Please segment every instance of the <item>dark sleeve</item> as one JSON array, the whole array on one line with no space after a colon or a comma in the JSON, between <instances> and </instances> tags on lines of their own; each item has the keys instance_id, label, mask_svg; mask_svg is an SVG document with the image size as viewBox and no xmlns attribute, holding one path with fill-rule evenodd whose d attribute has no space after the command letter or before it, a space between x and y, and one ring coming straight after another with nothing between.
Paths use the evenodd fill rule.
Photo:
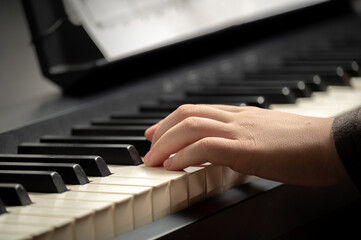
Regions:
<instances>
[{"instance_id":1,"label":"dark sleeve","mask_svg":"<svg viewBox=\"0 0 361 240\"><path fill-rule=\"evenodd\" d=\"M361 108L355 110L339 116L335 118L332 127L332 131L336 150L343 164L351 179L358 189L361 191Z\"/></svg>"}]
</instances>

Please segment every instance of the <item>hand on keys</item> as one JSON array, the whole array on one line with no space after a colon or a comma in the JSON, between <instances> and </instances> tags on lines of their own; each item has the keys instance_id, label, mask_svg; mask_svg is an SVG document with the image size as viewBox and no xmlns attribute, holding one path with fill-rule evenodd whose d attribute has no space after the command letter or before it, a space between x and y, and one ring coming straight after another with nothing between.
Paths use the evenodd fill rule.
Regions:
<instances>
[{"instance_id":1,"label":"hand on keys","mask_svg":"<svg viewBox=\"0 0 361 240\"><path fill-rule=\"evenodd\" d=\"M149 128L145 133L146 138L152 142L151 149L143 159L147 166L163 166L169 170L180 170L189 166L199 165L206 162L227 166L243 174L254 175L264 178L291 184L315 186L331 185L348 177L344 169L335 149L331 130L333 118L319 118L302 116L283 112L252 107L242 107L219 105L183 105L157 124Z\"/></svg>"}]
</instances>

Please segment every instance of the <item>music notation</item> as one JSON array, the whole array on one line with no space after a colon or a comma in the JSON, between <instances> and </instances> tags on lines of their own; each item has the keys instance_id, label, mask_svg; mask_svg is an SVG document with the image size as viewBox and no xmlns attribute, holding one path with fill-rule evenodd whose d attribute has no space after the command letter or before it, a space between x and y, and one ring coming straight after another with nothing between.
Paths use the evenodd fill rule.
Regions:
<instances>
[{"instance_id":1,"label":"music notation","mask_svg":"<svg viewBox=\"0 0 361 240\"><path fill-rule=\"evenodd\" d=\"M325 0L280 0L274 1L260 0L180 0L74 0L63 0L66 5L71 5L71 9L78 15L77 18L92 38L102 52L106 59L110 61L114 60L175 43L209 33L235 25L252 21L309 5L325 1Z\"/></svg>"},{"instance_id":2,"label":"music notation","mask_svg":"<svg viewBox=\"0 0 361 240\"><path fill-rule=\"evenodd\" d=\"M153 0L149 1L137 0L108 0L104 1L90 0L82 0L83 4L94 24L100 28L112 27L118 25L128 25L134 23L134 21L147 21L152 18L160 18L172 11L177 12L191 10L193 2L190 0Z\"/></svg>"}]
</instances>

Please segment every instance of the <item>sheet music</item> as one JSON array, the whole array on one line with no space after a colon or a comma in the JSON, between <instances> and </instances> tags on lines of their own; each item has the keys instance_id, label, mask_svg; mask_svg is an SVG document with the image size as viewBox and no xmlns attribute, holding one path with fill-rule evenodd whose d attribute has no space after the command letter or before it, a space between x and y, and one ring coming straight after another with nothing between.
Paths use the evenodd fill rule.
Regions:
<instances>
[{"instance_id":1,"label":"sheet music","mask_svg":"<svg viewBox=\"0 0 361 240\"><path fill-rule=\"evenodd\" d=\"M221 0L109 0L63 0L67 7L72 9L72 19L76 19L86 30L108 61L119 59L156 48L188 39L201 35L219 30L229 26L241 24L287 11L326 1L325 0ZM78 14L75 18L73 14Z\"/></svg>"}]
</instances>

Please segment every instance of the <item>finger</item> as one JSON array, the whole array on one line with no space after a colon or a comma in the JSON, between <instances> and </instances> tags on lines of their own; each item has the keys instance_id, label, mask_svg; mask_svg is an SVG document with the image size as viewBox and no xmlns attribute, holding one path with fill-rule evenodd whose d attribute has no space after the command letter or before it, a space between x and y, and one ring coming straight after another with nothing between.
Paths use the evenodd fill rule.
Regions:
<instances>
[{"instance_id":1,"label":"finger","mask_svg":"<svg viewBox=\"0 0 361 240\"><path fill-rule=\"evenodd\" d=\"M152 140L154 133L156 130L159 124L158 122L157 124L155 124L148 128L145 132L145 134L144 134L147 140L150 141Z\"/></svg>"},{"instance_id":2,"label":"finger","mask_svg":"<svg viewBox=\"0 0 361 240\"><path fill-rule=\"evenodd\" d=\"M246 107L240 107L227 105L207 104L198 104L198 106L212 107L221 110L231 112L239 112L248 108ZM145 132L145 137L146 137L148 141L152 141L153 137L154 134L159 125L159 123L156 124L148 128Z\"/></svg>"},{"instance_id":3,"label":"finger","mask_svg":"<svg viewBox=\"0 0 361 240\"><path fill-rule=\"evenodd\" d=\"M210 105L182 105L175 111L169 115L161 121L153 135L152 142L152 147L162 135L171 128L185 119L189 117L200 117L207 118L215 120L222 122L227 122L230 120L230 116L223 110L213 107L208 106Z\"/></svg>"},{"instance_id":4,"label":"finger","mask_svg":"<svg viewBox=\"0 0 361 240\"><path fill-rule=\"evenodd\" d=\"M229 112L234 112L232 113L239 112L251 107L243 106L236 106L230 105L214 104L198 104L201 106L206 106L221 110Z\"/></svg>"},{"instance_id":5,"label":"finger","mask_svg":"<svg viewBox=\"0 0 361 240\"><path fill-rule=\"evenodd\" d=\"M214 164L232 167L233 162L241 160L241 155L237 152L239 152L238 146L235 140L228 139L215 137L211 137L209 138L204 138L190 145L178 152L173 156L165 161L163 165L166 169L171 170L181 170L187 167L191 166L195 166L199 165L203 163L210 162Z\"/></svg>"},{"instance_id":6,"label":"finger","mask_svg":"<svg viewBox=\"0 0 361 240\"><path fill-rule=\"evenodd\" d=\"M160 138L153 146L149 153L144 157L144 162L149 166L158 166L162 164L170 155L179 151L183 148L201 139L206 137L210 137L233 138L234 130L232 129L225 123L210 119L193 117L190 117L170 129L163 135Z\"/></svg>"}]
</instances>

